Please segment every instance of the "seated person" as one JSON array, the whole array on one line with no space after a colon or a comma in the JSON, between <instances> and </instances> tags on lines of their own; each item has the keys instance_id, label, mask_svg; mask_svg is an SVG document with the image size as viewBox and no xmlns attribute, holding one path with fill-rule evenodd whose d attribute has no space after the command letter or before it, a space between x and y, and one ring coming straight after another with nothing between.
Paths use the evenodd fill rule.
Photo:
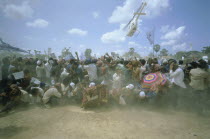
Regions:
<instances>
[{"instance_id":1,"label":"seated person","mask_svg":"<svg viewBox=\"0 0 210 139\"><path fill-rule=\"evenodd\" d=\"M44 93L43 89L39 87L32 87L31 90L31 103L34 104L39 104L43 101L42 100Z\"/></svg>"},{"instance_id":2,"label":"seated person","mask_svg":"<svg viewBox=\"0 0 210 139\"><path fill-rule=\"evenodd\" d=\"M47 90L44 94L42 100L46 107L46 108L50 108L50 105L56 105L59 103L59 99L62 97L61 86L61 85L57 83L58 84L56 84Z\"/></svg>"},{"instance_id":3,"label":"seated person","mask_svg":"<svg viewBox=\"0 0 210 139\"><path fill-rule=\"evenodd\" d=\"M0 110L0 113L4 112L8 112L17 105L20 104L21 100L20 97L21 99L21 92L17 85L14 84L10 85L10 86L7 91L9 92L3 93L0 95L7 98L7 100L4 107Z\"/></svg>"}]
</instances>

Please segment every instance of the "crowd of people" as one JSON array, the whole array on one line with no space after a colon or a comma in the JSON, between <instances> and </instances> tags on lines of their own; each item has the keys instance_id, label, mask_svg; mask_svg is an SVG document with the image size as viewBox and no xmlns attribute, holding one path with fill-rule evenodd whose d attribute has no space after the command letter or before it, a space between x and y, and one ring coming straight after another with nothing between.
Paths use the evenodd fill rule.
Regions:
<instances>
[{"instance_id":1,"label":"crowd of people","mask_svg":"<svg viewBox=\"0 0 210 139\"><path fill-rule=\"evenodd\" d=\"M83 61L78 58L72 58L68 60L62 59L56 59L50 58L46 60L42 60L38 58L20 58L5 57L1 60L0 67L1 67L0 96L1 109L0 113L7 112L18 106L37 105L49 108L58 105L70 104L75 103L81 104L82 108L94 107L109 104L115 104L124 106L136 103L151 103L155 105L164 99L164 106L177 108L182 107L188 108L195 107L200 110L204 110L210 108L210 82L209 61L201 59L196 61L192 61L188 63L182 60L149 58L150 59L138 59L126 60L122 58L114 58L106 53L105 55L99 58L87 59ZM18 78L16 73L22 74L21 72L24 74Z\"/></svg>"}]
</instances>

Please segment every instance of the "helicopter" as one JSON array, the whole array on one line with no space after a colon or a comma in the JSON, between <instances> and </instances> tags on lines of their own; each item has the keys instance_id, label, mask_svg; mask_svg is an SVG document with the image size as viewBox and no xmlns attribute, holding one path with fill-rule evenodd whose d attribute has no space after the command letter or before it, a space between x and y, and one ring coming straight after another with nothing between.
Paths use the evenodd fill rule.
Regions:
<instances>
[{"instance_id":1,"label":"helicopter","mask_svg":"<svg viewBox=\"0 0 210 139\"><path fill-rule=\"evenodd\" d=\"M129 30L127 34L128 37L132 37L136 31L138 27L138 20L141 14L142 15L146 15L146 13L142 13L142 12L144 8L147 4L146 2L142 2L141 6L140 6L134 14L132 18L124 28L124 29L129 28Z\"/></svg>"}]
</instances>

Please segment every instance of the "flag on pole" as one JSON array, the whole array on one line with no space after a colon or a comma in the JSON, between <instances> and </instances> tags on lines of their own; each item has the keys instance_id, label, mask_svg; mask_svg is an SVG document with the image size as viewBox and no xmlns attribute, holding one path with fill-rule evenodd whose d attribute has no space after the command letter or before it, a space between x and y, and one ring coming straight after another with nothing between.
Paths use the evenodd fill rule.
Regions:
<instances>
[{"instance_id":1,"label":"flag on pole","mask_svg":"<svg viewBox=\"0 0 210 139\"><path fill-rule=\"evenodd\" d=\"M154 44L154 29L146 33L148 41L149 41L151 45Z\"/></svg>"}]
</instances>

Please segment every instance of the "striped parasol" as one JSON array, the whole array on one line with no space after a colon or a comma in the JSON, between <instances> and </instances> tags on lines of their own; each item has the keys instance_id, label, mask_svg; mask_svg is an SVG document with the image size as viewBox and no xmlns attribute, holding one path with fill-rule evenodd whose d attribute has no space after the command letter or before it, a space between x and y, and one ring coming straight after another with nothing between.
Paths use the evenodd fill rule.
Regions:
<instances>
[{"instance_id":1,"label":"striped parasol","mask_svg":"<svg viewBox=\"0 0 210 139\"><path fill-rule=\"evenodd\" d=\"M161 72L157 72L155 73L151 73L147 75L144 76L142 86L143 90L148 91L155 91L161 86L166 85L164 84L168 81L167 80L164 74L160 73Z\"/></svg>"}]
</instances>

